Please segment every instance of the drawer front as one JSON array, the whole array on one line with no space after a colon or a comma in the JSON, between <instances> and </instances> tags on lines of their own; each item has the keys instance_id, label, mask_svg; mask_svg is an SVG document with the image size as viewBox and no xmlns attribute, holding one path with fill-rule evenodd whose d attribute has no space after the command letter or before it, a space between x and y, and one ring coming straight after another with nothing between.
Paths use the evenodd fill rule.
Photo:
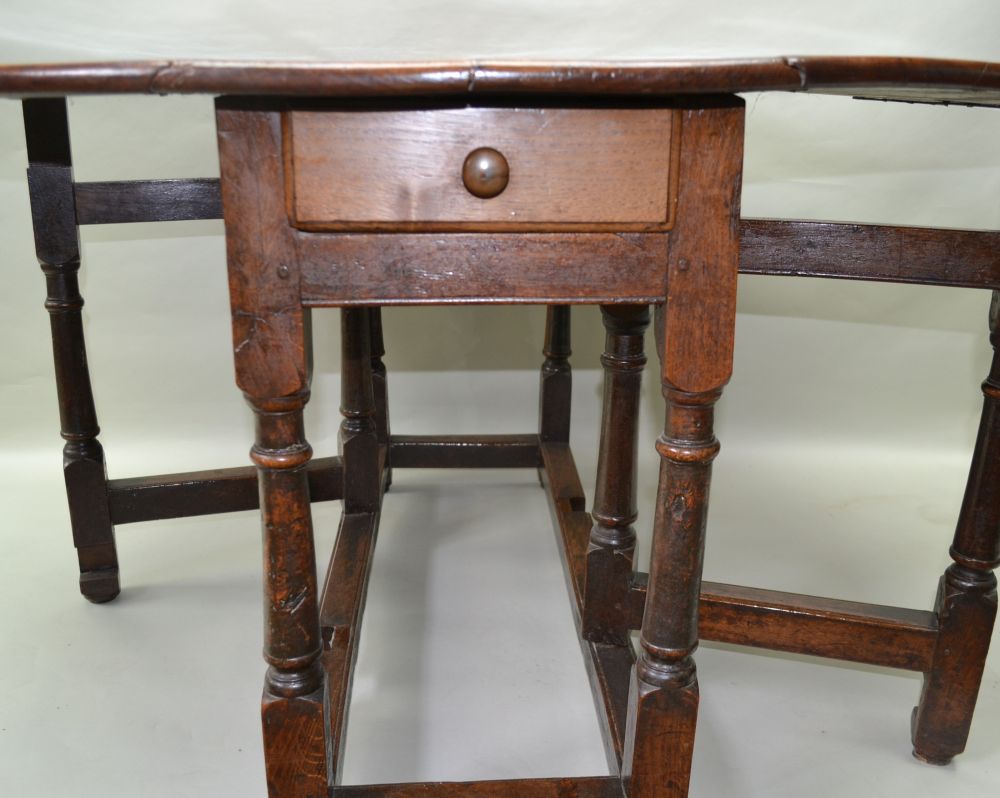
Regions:
<instances>
[{"instance_id":1,"label":"drawer front","mask_svg":"<svg viewBox=\"0 0 1000 798\"><path fill-rule=\"evenodd\" d=\"M288 208L292 224L300 229L417 232L448 231L649 231L670 229L674 212L674 164L679 137L674 131L675 111L668 109L526 109L462 108L418 111L290 111L285 118ZM487 147L503 166L505 175L487 186L488 199L476 195L479 161L466 163L471 153Z\"/></svg>"}]
</instances>

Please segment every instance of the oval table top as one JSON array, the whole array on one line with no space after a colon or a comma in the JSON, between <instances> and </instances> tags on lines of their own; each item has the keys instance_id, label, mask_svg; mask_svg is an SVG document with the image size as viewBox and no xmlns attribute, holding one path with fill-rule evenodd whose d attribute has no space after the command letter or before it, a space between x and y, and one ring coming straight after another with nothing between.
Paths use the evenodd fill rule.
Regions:
<instances>
[{"instance_id":1,"label":"oval table top","mask_svg":"<svg viewBox=\"0 0 1000 798\"><path fill-rule=\"evenodd\" d=\"M341 63L238 61L126 61L101 63L0 65L0 96L27 97L90 94L195 94L336 97L417 96L484 96L496 94L555 94L588 97L633 95L651 97L672 95L783 91L843 94L864 98L910 102L1000 106L1000 63L904 57L805 56L706 60L681 60L650 62L515 62Z\"/></svg>"}]
</instances>

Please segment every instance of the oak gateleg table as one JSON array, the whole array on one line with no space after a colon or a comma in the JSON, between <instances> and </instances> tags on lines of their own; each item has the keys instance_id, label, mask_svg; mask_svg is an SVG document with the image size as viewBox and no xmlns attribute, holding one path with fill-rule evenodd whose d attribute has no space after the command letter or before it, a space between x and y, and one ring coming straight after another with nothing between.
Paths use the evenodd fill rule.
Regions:
<instances>
[{"instance_id":1,"label":"oak gateleg table","mask_svg":"<svg viewBox=\"0 0 1000 798\"><path fill-rule=\"evenodd\" d=\"M701 581L710 470L718 449L712 410L731 374L737 273L819 276L990 289L990 344L1000 346L1000 233L740 218L745 91L813 92L909 102L1000 106L1000 64L899 58L807 57L617 64L475 63L368 65L281 63L150 62L0 67L0 94L23 99L36 251L47 280L71 519L85 597L101 603L119 595L115 524L262 507L267 664L262 710L269 793L282 798L441 795L559 797L687 795L698 703L694 650L700 638L920 671L925 681L911 724L914 754L929 763L947 763L965 747L997 608L995 568L1000 562L1000 361L994 353L975 452L946 571L932 611L879 606ZM394 467L487 467L537 468L550 503L610 763L609 777L438 784L339 786L339 775L353 667L380 510ZM257 417L252 468L108 480L86 362L78 285L79 225L221 217L225 219L237 383ZM548 305L538 433L497 436L392 436L379 310L383 305L529 303ZM213 179L84 183L73 181L65 96L110 93L215 94L221 177ZM600 304L606 330L604 407L594 505L588 513L569 445L569 307L574 304ZM661 461L649 573L635 571L637 417L644 333L653 318L667 419L656 445ZM341 456L314 460L301 420L311 380L310 313L325 306L342 309L342 398ZM342 520L323 588L316 580L310 501L342 500ZM640 629L638 657L628 636Z\"/></svg>"}]
</instances>

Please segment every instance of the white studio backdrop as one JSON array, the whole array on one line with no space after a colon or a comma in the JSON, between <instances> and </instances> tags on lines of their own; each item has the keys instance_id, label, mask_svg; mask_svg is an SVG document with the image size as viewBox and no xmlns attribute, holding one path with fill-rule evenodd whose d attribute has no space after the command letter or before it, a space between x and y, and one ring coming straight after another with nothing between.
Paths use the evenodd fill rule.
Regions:
<instances>
[{"instance_id":1,"label":"white studio backdrop","mask_svg":"<svg viewBox=\"0 0 1000 798\"><path fill-rule=\"evenodd\" d=\"M34 258L19 104L0 100L0 234L5 280L0 302L0 504L4 509L0 615L0 793L14 795L264 795L256 702L261 680L258 540L254 513L140 525L118 531L124 591L114 606L92 607L79 598L59 466L58 422L43 281ZM930 607L965 480L989 358L986 292L747 276L740 281L736 371L717 414L723 451L717 463L705 574L710 579L904 606ZM531 474L403 475L387 501L352 709L347 778L355 782L602 773L603 758L544 509ZM635 59L803 54L898 54L1000 61L1000 5L992 2L608 2L559 0L398 2L34 2L3 0L0 4L0 63L198 57L390 62L458 58ZM221 221L85 228L82 279L90 360L109 469L114 477L246 464L253 424L233 382ZM993 652L968 752L947 769L920 768L908 760L907 718L920 684L911 675L704 646L698 657L704 699L692 795L993 795L1000 763L1000 667ZM837 97L748 95L744 215L1000 230L1000 111L863 102ZM519 432L532 430L544 311L538 308L420 308L384 312L393 421L396 432ZM76 178L90 180L218 175L210 98L116 97L70 101ZM587 491L593 486L603 334L596 309L574 313L574 448ZM321 455L336 449L339 321L331 311L315 313L316 377L307 419L309 439ZM639 563L645 563L655 479L653 441L663 420L654 369L645 383ZM337 507L316 510L320 549L329 548ZM398 647L411 653L401 665L389 655Z\"/></svg>"}]
</instances>

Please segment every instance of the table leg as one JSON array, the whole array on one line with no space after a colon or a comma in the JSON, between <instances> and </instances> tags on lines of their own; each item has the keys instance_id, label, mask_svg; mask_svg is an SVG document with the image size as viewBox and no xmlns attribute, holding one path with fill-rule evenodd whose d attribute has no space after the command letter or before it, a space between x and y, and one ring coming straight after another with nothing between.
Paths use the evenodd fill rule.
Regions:
<instances>
[{"instance_id":1,"label":"table leg","mask_svg":"<svg viewBox=\"0 0 1000 798\"><path fill-rule=\"evenodd\" d=\"M649 584L640 639L641 651L632 675L625 757L629 772L631 798L646 798L687 795L699 697L695 665L691 656L698 643L697 621L711 465L720 447L713 433L713 407L722 390L693 393L682 392L666 384L667 416L664 433L656 443L661 461L654 527Z\"/></svg>"},{"instance_id":2,"label":"table leg","mask_svg":"<svg viewBox=\"0 0 1000 798\"><path fill-rule=\"evenodd\" d=\"M118 558L108 498L104 451L98 439L99 430L90 379L81 313L84 302L79 290L80 249L76 219L69 131L64 98L25 99L23 110L29 161L28 178L37 255L47 282L46 308L49 312L62 436L65 440L63 466L73 536L79 560L81 594L96 604L113 600L120 592Z\"/></svg>"},{"instance_id":3,"label":"table leg","mask_svg":"<svg viewBox=\"0 0 1000 798\"><path fill-rule=\"evenodd\" d=\"M636 484L639 406L642 372L645 365L644 334L649 322L648 306L628 305L602 306L603 323L606 329L606 347L601 359L605 371L601 433L593 515L594 522L587 554L582 629L584 637L592 642L627 645L629 633L629 605L636 535L632 525L638 516L636 501Z\"/></svg>"},{"instance_id":4,"label":"table leg","mask_svg":"<svg viewBox=\"0 0 1000 798\"><path fill-rule=\"evenodd\" d=\"M990 337L994 352L990 373L983 385L984 405L969 477L950 554L954 561L940 581L935 607L939 624L939 635L931 671L925 674L920 702L913 712L912 738L915 757L934 764L945 764L965 749L997 610L997 581L993 571L1000 563L1000 292L994 292L990 313Z\"/></svg>"},{"instance_id":5,"label":"table leg","mask_svg":"<svg viewBox=\"0 0 1000 798\"><path fill-rule=\"evenodd\" d=\"M569 358L571 354L570 341L570 307L566 305L549 305L547 309L545 336L543 349L544 359L540 374L539 436L543 442L569 443L572 376Z\"/></svg>"},{"instance_id":6,"label":"table leg","mask_svg":"<svg viewBox=\"0 0 1000 798\"><path fill-rule=\"evenodd\" d=\"M315 555L306 466L313 453L305 439L302 412L308 397L308 390L296 395L272 398L249 397L256 416L256 441L250 455L257 466L261 498L263 541L265 629L264 657L268 665L262 701L262 721L269 796L285 798L319 798L327 794L330 755L327 744L324 677L320 662L321 647Z\"/></svg>"},{"instance_id":7,"label":"table leg","mask_svg":"<svg viewBox=\"0 0 1000 798\"><path fill-rule=\"evenodd\" d=\"M315 551L306 467L312 454L304 433L303 410L309 395L312 368L310 311L300 304L298 261L274 256L292 244L284 209L284 183L280 115L236 98L216 100L223 210L226 229L236 382L256 414L256 441L250 454L258 469L263 539L264 595L264 657L268 665L262 700L262 724L268 791L271 798L326 798L332 778L332 756L328 722L326 678L321 666L321 636ZM369 351L363 368L370 369Z\"/></svg>"},{"instance_id":8,"label":"table leg","mask_svg":"<svg viewBox=\"0 0 1000 798\"><path fill-rule=\"evenodd\" d=\"M385 449L385 488L388 489L392 480L392 474L389 447L390 431L387 376L387 371L382 358L385 356L381 308L373 306L370 310L371 371L374 395L376 433L379 446Z\"/></svg>"},{"instance_id":9,"label":"table leg","mask_svg":"<svg viewBox=\"0 0 1000 798\"><path fill-rule=\"evenodd\" d=\"M378 509L380 501L378 462L378 412L375 385L372 368L372 311L368 308L342 308L341 313L342 345L342 393L341 412L344 417L340 432L340 445L344 463L344 513L373 512Z\"/></svg>"},{"instance_id":10,"label":"table leg","mask_svg":"<svg viewBox=\"0 0 1000 798\"><path fill-rule=\"evenodd\" d=\"M711 464L720 448L713 431L713 409L731 373L734 333L743 130L743 102L737 98L713 98L707 107L685 109L680 116L682 147L679 168L678 222L672 234L667 271L665 308L657 314L658 346L662 363L661 382L667 407L664 432L655 445L661 457L648 586L640 637L641 650L631 676L622 771L631 798L684 798L688 789L699 698L693 653L698 641L698 612Z\"/></svg>"}]
</instances>

